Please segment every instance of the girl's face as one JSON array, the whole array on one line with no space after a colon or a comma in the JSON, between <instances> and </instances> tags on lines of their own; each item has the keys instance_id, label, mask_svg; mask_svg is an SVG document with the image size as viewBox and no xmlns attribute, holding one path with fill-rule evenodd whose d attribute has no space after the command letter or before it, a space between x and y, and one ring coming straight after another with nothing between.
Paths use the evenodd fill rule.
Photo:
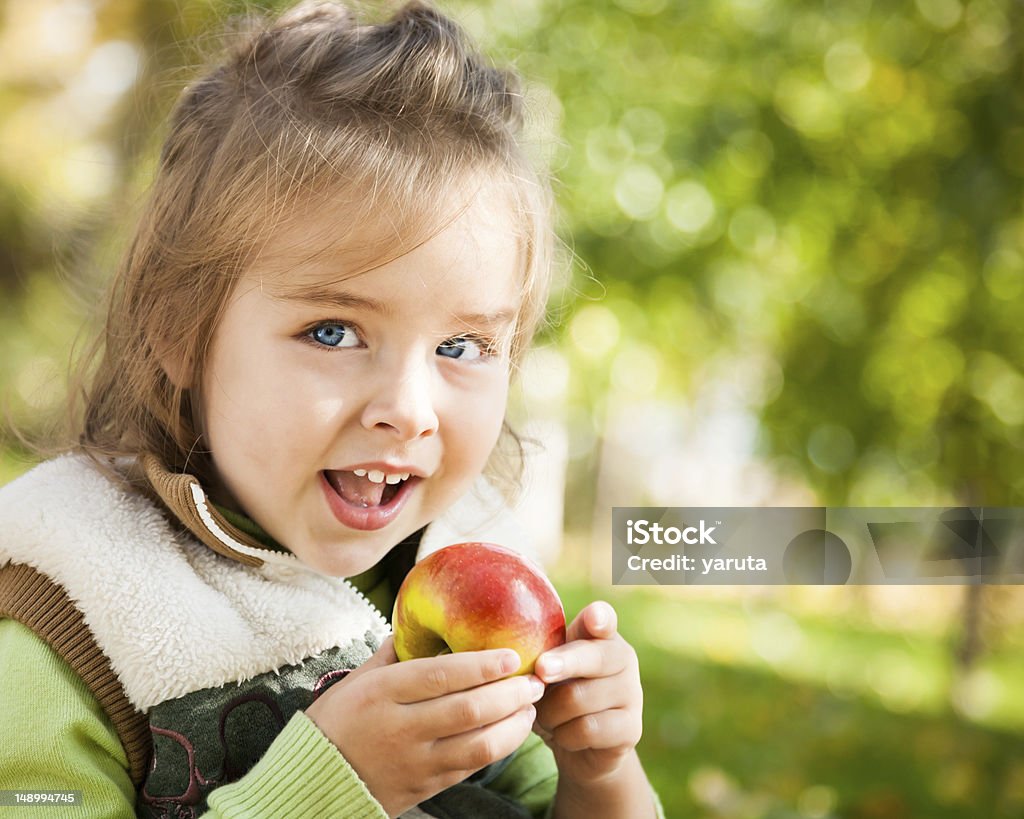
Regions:
<instances>
[{"instance_id":1,"label":"girl's face","mask_svg":"<svg viewBox=\"0 0 1024 819\"><path fill-rule=\"evenodd\" d=\"M331 236L332 225L343 224L343 208L325 208L308 220L272 233L264 253L239 282L215 333L202 384L205 431L224 495L306 564L331 576L352 576L368 569L399 541L437 517L470 487L482 470L499 435L506 404L509 378L509 341L522 298L517 245L504 197L484 189L454 221L410 252L362 274L342 252L310 253L306 237ZM280 258L289 259L284 275Z\"/></svg>"}]
</instances>

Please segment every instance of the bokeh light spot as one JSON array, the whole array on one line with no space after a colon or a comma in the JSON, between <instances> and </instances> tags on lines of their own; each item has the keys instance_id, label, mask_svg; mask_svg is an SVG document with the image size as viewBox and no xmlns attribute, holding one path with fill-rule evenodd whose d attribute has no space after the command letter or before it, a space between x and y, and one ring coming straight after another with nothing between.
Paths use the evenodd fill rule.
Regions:
<instances>
[{"instance_id":1,"label":"bokeh light spot","mask_svg":"<svg viewBox=\"0 0 1024 819\"><path fill-rule=\"evenodd\" d=\"M666 199L666 215L670 223L676 228L688 234L697 234L707 227L715 217L716 211L714 200L706 188L697 181L687 180L674 185L668 192Z\"/></svg>"},{"instance_id":2,"label":"bokeh light spot","mask_svg":"<svg viewBox=\"0 0 1024 819\"><path fill-rule=\"evenodd\" d=\"M600 305L588 305L579 310L572 320L570 328L570 334L577 351L585 357L594 360L602 358L618 343L620 336L620 326L616 315L607 307Z\"/></svg>"},{"instance_id":3,"label":"bokeh light spot","mask_svg":"<svg viewBox=\"0 0 1024 819\"><path fill-rule=\"evenodd\" d=\"M846 427L835 424L822 424L815 428L809 436L807 446L808 458L820 469L828 473L837 473L848 467L852 462L856 454L856 444L852 434Z\"/></svg>"},{"instance_id":4,"label":"bokeh light spot","mask_svg":"<svg viewBox=\"0 0 1024 819\"><path fill-rule=\"evenodd\" d=\"M831 84L841 91L856 92L867 86L872 74L872 63L860 44L850 39L834 44L827 52L825 58L825 73Z\"/></svg>"},{"instance_id":5,"label":"bokeh light spot","mask_svg":"<svg viewBox=\"0 0 1024 819\"><path fill-rule=\"evenodd\" d=\"M635 220L640 221L651 219L659 212L664 192L664 184L656 172L647 164L635 163L626 167L617 179L615 187L615 199L623 213Z\"/></svg>"}]
</instances>

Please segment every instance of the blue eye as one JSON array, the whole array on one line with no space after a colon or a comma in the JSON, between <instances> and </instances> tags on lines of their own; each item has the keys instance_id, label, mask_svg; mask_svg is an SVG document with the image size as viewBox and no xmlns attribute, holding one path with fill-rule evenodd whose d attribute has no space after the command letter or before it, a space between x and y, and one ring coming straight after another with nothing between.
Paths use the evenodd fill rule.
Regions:
<instances>
[{"instance_id":1,"label":"blue eye","mask_svg":"<svg viewBox=\"0 0 1024 819\"><path fill-rule=\"evenodd\" d=\"M483 340L467 336L461 336L447 340L438 346L436 352L442 356L465 361L481 359L485 354L487 345Z\"/></svg>"},{"instance_id":2,"label":"blue eye","mask_svg":"<svg viewBox=\"0 0 1024 819\"><path fill-rule=\"evenodd\" d=\"M334 348L343 347L354 347L359 345L359 338L354 328L350 325L339 322L325 322L311 329L307 334L310 339L321 345Z\"/></svg>"}]
</instances>

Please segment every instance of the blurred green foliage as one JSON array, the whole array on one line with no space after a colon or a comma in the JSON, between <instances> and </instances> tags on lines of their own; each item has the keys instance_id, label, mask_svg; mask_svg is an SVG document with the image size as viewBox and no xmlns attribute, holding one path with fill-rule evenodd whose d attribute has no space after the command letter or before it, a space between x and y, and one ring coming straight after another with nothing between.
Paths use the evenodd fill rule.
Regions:
<instances>
[{"instance_id":1,"label":"blurred green foliage","mask_svg":"<svg viewBox=\"0 0 1024 819\"><path fill-rule=\"evenodd\" d=\"M729 356L759 360L748 401L761 419L759 449L781 472L800 476L824 503L1020 503L1024 482L1019 467L1024 419L1024 216L1021 197L1024 157L1021 5L1015 2L922 0L917 3L621 0L616 2L562 2L531 5L534 16L517 14L513 30L531 49L520 62L528 75L542 77L557 97L562 137L562 199L576 250L608 293L600 304L611 314L593 332L618 335L601 355L587 355L594 315L579 311L573 370L580 401L605 393L618 356L635 377L638 349L656 364L651 393L684 394L700 389Z\"/></svg>"}]
</instances>

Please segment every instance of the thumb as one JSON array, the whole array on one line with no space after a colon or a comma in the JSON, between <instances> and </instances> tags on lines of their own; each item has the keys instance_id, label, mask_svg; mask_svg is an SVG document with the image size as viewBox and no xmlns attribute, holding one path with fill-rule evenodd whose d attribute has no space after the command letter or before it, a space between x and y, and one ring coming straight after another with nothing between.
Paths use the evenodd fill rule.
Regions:
<instances>
[{"instance_id":1,"label":"thumb","mask_svg":"<svg viewBox=\"0 0 1024 819\"><path fill-rule=\"evenodd\" d=\"M580 639L607 639L613 637L617 631L617 615L614 609L609 603L602 601L595 601L587 606L580 612L567 629L567 642Z\"/></svg>"},{"instance_id":2,"label":"thumb","mask_svg":"<svg viewBox=\"0 0 1024 819\"><path fill-rule=\"evenodd\" d=\"M393 637L389 635L374 654L365 662L352 671L348 676L352 678L384 666L393 664L399 662L394 649Z\"/></svg>"}]
</instances>

